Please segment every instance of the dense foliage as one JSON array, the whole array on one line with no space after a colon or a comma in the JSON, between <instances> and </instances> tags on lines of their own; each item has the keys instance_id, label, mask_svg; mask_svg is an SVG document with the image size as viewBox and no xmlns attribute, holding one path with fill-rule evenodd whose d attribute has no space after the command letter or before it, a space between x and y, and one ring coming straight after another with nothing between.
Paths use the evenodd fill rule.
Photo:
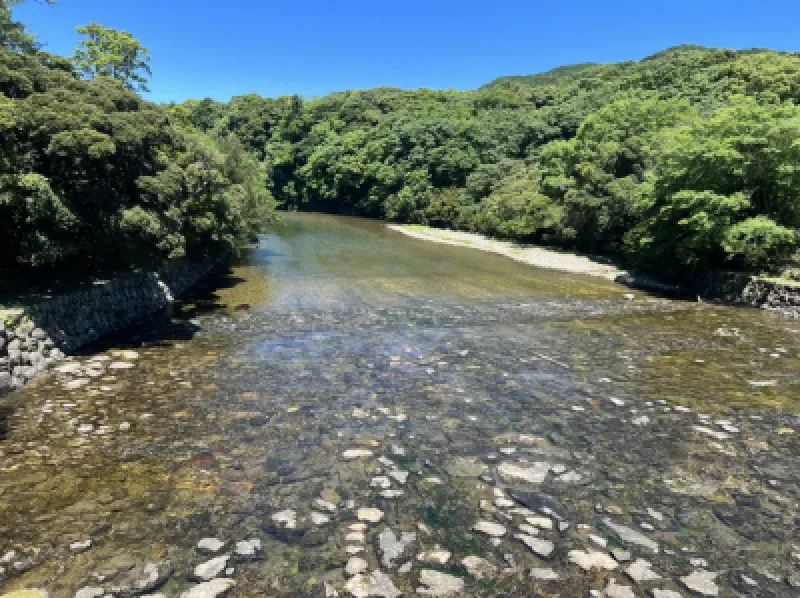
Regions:
<instances>
[{"instance_id":1,"label":"dense foliage","mask_svg":"<svg viewBox=\"0 0 800 598\"><path fill-rule=\"evenodd\" d=\"M470 230L508 239L551 244L616 255L639 267L687 279L719 267L761 272L776 271L796 257L800 224L800 56L764 50L734 51L683 45L636 62L571 65L533 76L504 77L471 92L385 89L337 93L311 100L243 95L223 104L209 99L162 107L144 101L133 91L145 89L149 70L147 50L131 35L91 23L72 61L41 52L32 37L11 18L10 6L20 0L0 0L0 251L23 267L91 262L101 266L150 263L161 258L197 254L242 240L272 218L273 197L287 209L344 213Z\"/></svg>"},{"instance_id":2,"label":"dense foliage","mask_svg":"<svg viewBox=\"0 0 800 598\"><path fill-rule=\"evenodd\" d=\"M557 244L583 250L617 254L641 267L688 278L714 267L766 271L780 267L795 251L800 220L800 181L796 176L800 89L800 56L758 50L739 52L683 45L639 61L605 65L582 64L528 77L506 77L472 92L382 89L342 92L306 102L297 97L268 98L240 96L225 104L205 99L170 107L174 119L219 135L234 134L268 166L270 191L286 208L352 214L472 230L510 239Z\"/></svg>"},{"instance_id":3,"label":"dense foliage","mask_svg":"<svg viewBox=\"0 0 800 598\"><path fill-rule=\"evenodd\" d=\"M0 0L0 253L3 267L68 266L85 270L150 265L168 257L198 255L233 245L254 232L271 217L272 207L264 166L235 139L215 136L175 124L164 108L143 100L128 88L144 82L118 69L108 70L108 58L103 51L94 52L98 68L90 68L90 54L84 54L84 80L69 60L41 52L28 34L11 19L8 0ZM94 33L117 37L111 29Z\"/></svg>"}]
</instances>

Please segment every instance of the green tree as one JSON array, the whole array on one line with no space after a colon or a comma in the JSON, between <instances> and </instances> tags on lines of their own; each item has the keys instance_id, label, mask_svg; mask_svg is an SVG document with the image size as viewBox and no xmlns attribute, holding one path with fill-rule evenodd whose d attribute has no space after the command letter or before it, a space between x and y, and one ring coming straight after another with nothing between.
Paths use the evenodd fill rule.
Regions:
<instances>
[{"instance_id":1,"label":"green tree","mask_svg":"<svg viewBox=\"0 0 800 598\"><path fill-rule=\"evenodd\" d=\"M30 53L36 51L38 47L35 36L26 33L24 25L14 20L12 14L12 8L22 3L26 0L0 0L0 46L4 47L11 50ZM56 0L40 0L47 4L54 4Z\"/></svg>"},{"instance_id":2,"label":"green tree","mask_svg":"<svg viewBox=\"0 0 800 598\"><path fill-rule=\"evenodd\" d=\"M73 60L76 68L84 77L92 79L102 76L110 77L120 81L128 88L137 91L148 91L147 84L148 79L146 75L151 75L149 50L129 33L108 28L96 23L76 28L77 32L87 37L76 48Z\"/></svg>"},{"instance_id":3,"label":"green tree","mask_svg":"<svg viewBox=\"0 0 800 598\"><path fill-rule=\"evenodd\" d=\"M739 99L730 106L674 131L653 173L651 204L644 219L628 236L629 249L644 266L656 266L689 276L712 268L729 267L756 270L775 268L791 254L797 240L795 232L800 226L800 144L800 108L792 104L775 104L759 105L755 99Z\"/></svg>"}]
</instances>

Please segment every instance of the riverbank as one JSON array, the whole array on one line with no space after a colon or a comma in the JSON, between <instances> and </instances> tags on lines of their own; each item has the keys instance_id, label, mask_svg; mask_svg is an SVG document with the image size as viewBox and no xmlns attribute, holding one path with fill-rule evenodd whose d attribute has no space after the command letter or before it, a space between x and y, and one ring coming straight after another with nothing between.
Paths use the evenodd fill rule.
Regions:
<instances>
[{"instance_id":1,"label":"riverbank","mask_svg":"<svg viewBox=\"0 0 800 598\"><path fill-rule=\"evenodd\" d=\"M793 318L800 318L800 284L786 279L767 278L734 272L716 272L688 287L667 284L620 267L608 258L558 251L548 248L493 239L480 234L434 228L422 225L410 225L388 224L388 228L417 239L455 246L468 247L504 256L525 264L540 268L604 278L634 288L682 296L693 295L724 303L757 308Z\"/></svg>"},{"instance_id":2,"label":"riverbank","mask_svg":"<svg viewBox=\"0 0 800 598\"><path fill-rule=\"evenodd\" d=\"M494 239L475 233L435 228L422 225L409 225L389 224L388 228L411 237L432 242L456 246L468 247L505 256L519 262L536 267L570 273L587 275L602 278L636 288L675 293L683 292L680 287L660 282L651 278L622 268L608 258L565 252L533 245L527 245Z\"/></svg>"}]
</instances>

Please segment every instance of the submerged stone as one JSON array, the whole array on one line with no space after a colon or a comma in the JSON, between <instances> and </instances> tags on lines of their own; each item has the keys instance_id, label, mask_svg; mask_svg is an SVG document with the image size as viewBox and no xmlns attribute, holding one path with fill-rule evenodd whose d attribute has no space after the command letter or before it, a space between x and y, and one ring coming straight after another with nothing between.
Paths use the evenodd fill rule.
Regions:
<instances>
[{"instance_id":1,"label":"submerged stone","mask_svg":"<svg viewBox=\"0 0 800 598\"><path fill-rule=\"evenodd\" d=\"M503 463L498 466L497 470L499 475L504 478L517 479L534 484L541 484L546 478L551 468L550 464L546 462L536 462L529 466L522 466L512 463Z\"/></svg>"},{"instance_id":2,"label":"submerged stone","mask_svg":"<svg viewBox=\"0 0 800 598\"><path fill-rule=\"evenodd\" d=\"M624 542L635 544L642 546L649 549L655 553L659 553L659 547L658 543L652 540L636 530L613 522L608 517L603 520L604 525L610 529Z\"/></svg>"},{"instance_id":3,"label":"submerged stone","mask_svg":"<svg viewBox=\"0 0 800 598\"><path fill-rule=\"evenodd\" d=\"M225 569L230 556L226 555L216 557L198 565L194 568L192 577L197 580L208 581L220 575Z\"/></svg>"},{"instance_id":4,"label":"submerged stone","mask_svg":"<svg viewBox=\"0 0 800 598\"><path fill-rule=\"evenodd\" d=\"M233 579L215 579L210 581L197 585L182 593L180 598L216 598L225 594L237 584Z\"/></svg>"},{"instance_id":5,"label":"submerged stone","mask_svg":"<svg viewBox=\"0 0 800 598\"><path fill-rule=\"evenodd\" d=\"M388 598L396 598L402 594L396 587L390 578L379 570L376 570L369 574L358 574L354 576L345 584L345 588L349 593L357 598L367 598L371 597Z\"/></svg>"},{"instance_id":6,"label":"submerged stone","mask_svg":"<svg viewBox=\"0 0 800 598\"><path fill-rule=\"evenodd\" d=\"M503 537L506 533L506 528L501 524L484 520L480 520L471 528L474 530L492 537Z\"/></svg>"},{"instance_id":7,"label":"submerged stone","mask_svg":"<svg viewBox=\"0 0 800 598\"><path fill-rule=\"evenodd\" d=\"M225 545L225 543L215 538L203 538L198 542L197 547L197 551L205 553L216 553L220 551Z\"/></svg>"},{"instance_id":8,"label":"submerged stone","mask_svg":"<svg viewBox=\"0 0 800 598\"><path fill-rule=\"evenodd\" d=\"M360 521L364 521L368 522L375 523L379 522L383 517L383 513L380 509L374 508L359 508L357 511L357 517Z\"/></svg>"},{"instance_id":9,"label":"submerged stone","mask_svg":"<svg viewBox=\"0 0 800 598\"><path fill-rule=\"evenodd\" d=\"M478 579L491 578L496 573L497 569L493 564L483 557L472 555L462 559L461 563L467 570L469 574Z\"/></svg>"},{"instance_id":10,"label":"submerged stone","mask_svg":"<svg viewBox=\"0 0 800 598\"><path fill-rule=\"evenodd\" d=\"M523 534L515 534L514 537L520 540L535 554L543 558L549 557L552 553L554 549L554 545L551 541Z\"/></svg>"},{"instance_id":11,"label":"submerged stone","mask_svg":"<svg viewBox=\"0 0 800 598\"><path fill-rule=\"evenodd\" d=\"M590 571L593 568L597 568L609 570L615 569L618 565L616 561L604 552L572 550L568 554L568 560L576 564L586 571Z\"/></svg>"},{"instance_id":12,"label":"submerged stone","mask_svg":"<svg viewBox=\"0 0 800 598\"><path fill-rule=\"evenodd\" d=\"M557 572L552 569L548 568L532 568L530 571L530 578L542 581L547 581L558 580L560 577Z\"/></svg>"},{"instance_id":13,"label":"submerged stone","mask_svg":"<svg viewBox=\"0 0 800 598\"><path fill-rule=\"evenodd\" d=\"M635 582L640 582L656 580L662 578L659 574L652 570L652 564L644 559L638 559L625 569L626 574Z\"/></svg>"},{"instance_id":14,"label":"submerged stone","mask_svg":"<svg viewBox=\"0 0 800 598\"><path fill-rule=\"evenodd\" d=\"M420 572L419 582L423 586L416 589L416 593L433 596L450 596L457 595L464 589L464 580L455 576L437 571L423 568Z\"/></svg>"},{"instance_id":15,"label":"submerged stone","mask_svg":"<svg viewBox=\"0 0 800 598\"><path fill-rule=\"evenodd\" d=\"M688 589L703 596L717 596L720 590L714 581L718 574L715 572L700 570L692 573L684 577L680 578L681 583Z\"/></svg>"},{"instance_id":16,"label":"submerged stone","mask_svg":"<svg viewBox=\"0 0 800 598\"><path fill-rule=\"evenodd\" d=\"M382 555L382 563L385 567L390 568L394 567L394 559L399 558L405 551L410 544L416 540L416 534L412 532L401 532L399 537L389 528L385 528L378 536L379 545Z\"/></svg>"}]
</instances>

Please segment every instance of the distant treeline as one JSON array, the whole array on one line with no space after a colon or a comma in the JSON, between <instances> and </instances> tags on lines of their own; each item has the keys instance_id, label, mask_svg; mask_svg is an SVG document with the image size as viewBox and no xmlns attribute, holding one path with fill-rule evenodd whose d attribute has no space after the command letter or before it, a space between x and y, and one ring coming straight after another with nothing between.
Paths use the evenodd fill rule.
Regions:
<instances>
[{"instance_id":1,"label":"distant treeline","mask_svg":"<svg viewBox=\"0 0 800 598\"><path fill-rule=\"evenodd\" d=\"M174 123L219 137L234 136L266 166L269 191L285 209L352 214L475 231L504 238L620 255L632 265L673 277L690 278L716 267L767 273L781 269L796 254L800 213L800 56L764 50L734 51L682 45L637 62L574 65L530 77L505 77L472 92L386 89L337 93L307 102L298 97L263 98L255 95L238 96L228 103L194 100L168 107Z\"/></svg>"}]
</instances>

